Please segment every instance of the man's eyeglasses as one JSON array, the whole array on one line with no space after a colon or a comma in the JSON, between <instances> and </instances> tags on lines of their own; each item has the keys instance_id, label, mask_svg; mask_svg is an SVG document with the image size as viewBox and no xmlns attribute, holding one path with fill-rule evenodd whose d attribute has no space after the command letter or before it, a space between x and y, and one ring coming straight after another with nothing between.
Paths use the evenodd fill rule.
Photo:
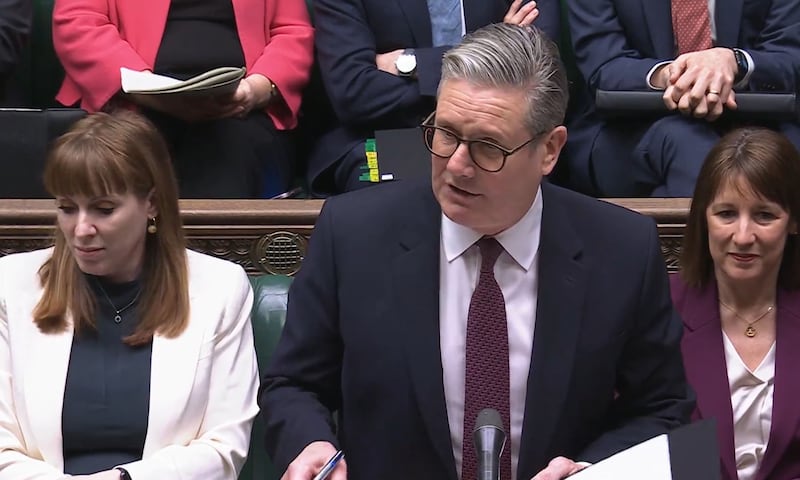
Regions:
<instances>
[{"instance_id":1,"label":"man's eyeglasses","mask_svg":"<svg viewBox=\"0 0 800 480\"><path fill-rule=\"evenodd\" d=\"M422 130L425 145L432 154L442 158L450 158L462 143L466 143L472 162L481 169L488 172L498 172L504 167L507 157L517 152L541 136L543 132L535 135L524 143L511 150L489 141L483 140L467 140L459 137L448 129L434 125L435 111L419 126Z\"/></svg>"}]
</instances>

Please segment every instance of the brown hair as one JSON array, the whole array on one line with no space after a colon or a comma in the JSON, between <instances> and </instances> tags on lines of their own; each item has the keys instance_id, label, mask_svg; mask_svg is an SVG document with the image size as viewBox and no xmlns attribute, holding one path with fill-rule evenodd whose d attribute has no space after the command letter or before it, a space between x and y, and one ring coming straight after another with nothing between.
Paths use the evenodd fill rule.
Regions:
<instances>
[{"instance_id":1,"label":"brown hair","mask_svg":"<svg viewBox=\"0 0 800 480\"><path fill-rule=\"evenodd\" d=\"M82 195L88 197L132 193L143 199L152 194L152 200L158 215L158 232L146 235L143 264L141 301L137 311L141 320L133 334L124 339L128 345L139 345L149 342L156 333L173 338L185 329L189 318L188 275L185 241L179 211L177 187L166 144L156 128L143 117L128 111L111 113L95 113L79 121L65 134L57 139L47 158L44 174L44 185L52 196ZM56 229L53 255L40 267L39 276L44 292L33 313L34 321L43 332L62 332L68 325L67 314L71 315L75 331L94 326L95 299L60 229Z\"/></svg>"},{"instance_id":2,"label":"brown hair","mask_svg":"<svg viewBox=\"0 0 800 480\"><path fill-rule=\"evenodd\" d=\"M723 137L712 149L707 156L698 177L689 214L680 257L681 275L688 285L697 288L707 286L713 271L713 261L709 250L706 211L720 189L732 181L739 188L751 188L754 194L779 205L787 211L792 221L800 226L800 153L788 139L779 133L763 128L745 128L732 131ZM779 286L786 289L800 288L800 243L795 235L789 235L785 246L778 279ZM738 179L745 180L743 185Z\"/></svg>"}]
</instances>

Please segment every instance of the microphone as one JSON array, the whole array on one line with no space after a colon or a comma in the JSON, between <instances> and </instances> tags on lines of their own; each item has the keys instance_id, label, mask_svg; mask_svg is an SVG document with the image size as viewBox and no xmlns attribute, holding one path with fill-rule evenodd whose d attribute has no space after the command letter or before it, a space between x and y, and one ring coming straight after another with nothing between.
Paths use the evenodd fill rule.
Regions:
<instances>
[{"instance_id":1,"label":"microphone","mask_svg":"<svg viewBox=\"0 0 800 480\"><path fill-rule=\"evenodd\" d=\"M506 442L506 435L500 414L496 409L487 408L480 411L476 418L473 433L473 440L476 451L477 461L477 473L476 480L498 480L500 476L500 458Z\"/></svg>"}]
</instances>

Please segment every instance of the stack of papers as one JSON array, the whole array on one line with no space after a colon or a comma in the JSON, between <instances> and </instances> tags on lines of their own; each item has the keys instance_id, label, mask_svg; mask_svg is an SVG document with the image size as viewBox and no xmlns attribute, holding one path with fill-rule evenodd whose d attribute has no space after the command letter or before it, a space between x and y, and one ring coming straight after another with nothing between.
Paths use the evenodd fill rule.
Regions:
<instances>
[{"instance_id":1,"label":"stack of papers","mask_svg":"<svg viewBox=\"0 0 800 480\"><path fill-rule=\"evenodd\" d=\"M222 67L210 70L186 80L181 80L145 71L141 72L132 70L122 67L120 69L122 85L122 89L125 93L138 94L155 94L159 95L170 94L193 95L222 95L231 93L235 91L240 81L246 73L246 69L242 67Z\"/></svg>"}]
</instances>

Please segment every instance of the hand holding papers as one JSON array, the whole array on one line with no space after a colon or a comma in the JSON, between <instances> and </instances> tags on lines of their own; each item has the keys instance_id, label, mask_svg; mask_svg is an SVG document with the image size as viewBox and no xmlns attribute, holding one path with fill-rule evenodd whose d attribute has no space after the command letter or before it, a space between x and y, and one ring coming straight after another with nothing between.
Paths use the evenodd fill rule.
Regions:
<instances>
[{"instance_id":1,"label":"hand holding papers","mask_svg":"<svg viewBox=\"0 0 800 480\"><path fill-rule=\"evenodd\" d=\"M679 428L669 433L655 437L594 464L570 476L570 480L640 480L644 478L648 480L718 480L720 476L720 468L719 455L716 440L716 429L714 421L703 421Z\"/></svg>"},{"instance_id":2,"label":"hand holding papers","mask_svg":"<svg viewBox=\"0 0 800 480\"><path fill-rule=\"evenodd\" d=\"M245 69L236 67L222 67L200 74L185 81L144 71L135 71L124 68L120 69L123 92L128 95L128 99L141 106L189 122L198 122L245 115L257 106L258 99L254 93L254 85L259 83L253 78L260 75L252 75L245 78Z\"/></svg>"},{"instance_id":3,"label":"hand holding papers","mask_svg":"<svg viewBox=\"0 0 800 480\"><path fill-rule=\"evenodd\" d=\"M123 92L133 94L162 95L172 94L213 96L231 94L236 91L237 86L245 74L245 68L239 67L224 67L213 69L186 80L181 80L145 71L141 72L124 68L120 68L122 87Z\"/></svg>"}]
</instances>

